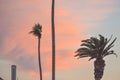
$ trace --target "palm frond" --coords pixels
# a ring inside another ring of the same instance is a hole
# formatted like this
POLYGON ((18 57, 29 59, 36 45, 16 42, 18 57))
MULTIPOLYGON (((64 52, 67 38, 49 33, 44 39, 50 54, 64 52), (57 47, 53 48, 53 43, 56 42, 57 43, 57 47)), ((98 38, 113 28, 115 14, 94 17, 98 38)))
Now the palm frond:
POLYGON ((99 39, 96 38, 96 37, 92 37, 90 38, 92 43, 97 47, 98 47, 100 43, 99 44, 99 39))
POLYGON ((75 52, 77 52, 88 51, 89 51, 89 49, 84 47, 80 48, 75 52))
POLYGON ((82 45, 87 47, 91 48, 95 48, 95 46, 92 41, 91 39, 88 39, 80 41, 83 42, 82 45), (85 44, 86 45, 84 45, 84 44, 85 44))
POLYGON ((104 54, 110 50, 114 45, 113 44, 116 40, 118 38, 116 38, 107 46, 106 47, 103 52, 103 54, 104 54))
POLYGON ((99 39, 100 43, 100 47, 101 46, 105 43, 106 39, 101 35, 99 33, 100 41, 99 39))
POLYGON ((105 53, 103 56, 104 57, 112 54, 116 56, 117 58, 117 54, 113 52, 115 51, 112 50, 110 51, 105 53))
POLYGON ((86 48, 82 47, 84 48, 80 48, 74 53, 78 53, 73 57, 78 57, 76 56, 83 58, 81 57, 86 57, 84 56, 88 57, 90 54, 90 52, 88 48, 86 48))
POLYGON ((112 38, 113 35, 110 36, 112 37, 108 38, 110 39, 104 38, 104 42, 100 47, 101 54, 105 54, 103 52, 106 46, 112 38))
POLYGON ((93 56, 87 61, 89 61, 93 59, 97 57, 93 56))
POLYGON ((83 46, 91 49, 94 49, 96 47, 94 45, 86 43, 83 43, 79 46, 83 46))
POLYGON ((29 34, 33 33, 35 31, 30 31, 29 34))
POLYGON ((83 58, 86 57, 89 57, 88 53, 82 52, 80 52, 78 53, 73 57, 83 58))

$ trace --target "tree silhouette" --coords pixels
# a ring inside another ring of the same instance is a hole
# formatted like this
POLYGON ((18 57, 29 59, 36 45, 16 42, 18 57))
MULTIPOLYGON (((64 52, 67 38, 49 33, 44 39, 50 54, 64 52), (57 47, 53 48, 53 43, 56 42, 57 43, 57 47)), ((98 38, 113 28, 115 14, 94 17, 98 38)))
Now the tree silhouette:
POLYGON ((42 68, 41 63, 40 50, 40 41, 41 37, 42 27, 40 24, 35 24, 35 25, 32 30, 32 31, 29 32, 33 34, 33 35, 38 37, 38 57, 39 69, 40 74, 39 77, 40 75, 40 80, 42 80, 42 68))
POLYGON ((112 38, 112 36, 108 39, 101 35, 99 35, 99 38, 93 37, 89 38, 91 39, 82 40, 81 48, 80 48, 76 51, 77 55, 76 53, 75 57, 82 58, 86 57, 90 57, 89 61, 92 59, 96 59, 94 62, 94 76, 95 80, 101 80, 101 79, 103 75, 105 64, 105 60, 103 58, 111 54, 113 54, 117 56, 117 54, 112 50, 110 49, 115 45, 113 43, 115 42, 117 38, 115 38, 110 44, 110 42, 112 38))

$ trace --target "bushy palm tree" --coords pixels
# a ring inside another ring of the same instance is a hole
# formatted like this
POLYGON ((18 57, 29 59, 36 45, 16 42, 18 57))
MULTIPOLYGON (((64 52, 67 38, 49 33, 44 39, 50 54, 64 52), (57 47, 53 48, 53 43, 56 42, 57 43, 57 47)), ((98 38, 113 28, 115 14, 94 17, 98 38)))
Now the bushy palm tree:
POLYGON ((32 31, 29 32, 33 34, 33 35, 38 37, 38 57, 39 69, 40 74, 39 77, 40 75, 40 80, 42 80, 42 68, 41 63, 40 50, 40 41, 41 37, 42 27, 40 24, 35 24, 35 25, 32 30, 32 31))
POLYGON ((55 80, 55 30, 54 17, 54 10, 55 6, 54 8, 55 4, 55 0, 52 0, 51 14, 51 20, 52 26, 51 24, 52 30, 52 80, 55 80))
POLYGON ((115 52, 114 54, 114 51, 110 49, 115 45, 113 44, 116 40, 116 37, 110 44, 110 42, 112 38, 112 36, 108 39, 101 35, 99 35, 99 38, 93 37, 89 38, 91 39, 82 40, 81 43, 82 41, 81 47, 76 51, 77 55, 76 53, 75 57, 82 58, 86 57, 90 57, 89 62, 91 59, 95 59, 94 64, 94 76, 95 80, 101 80, 101 79, 103 75, 105 64, 105 60, 103 58, 109 55, 113 54, 117 56, 115 52))

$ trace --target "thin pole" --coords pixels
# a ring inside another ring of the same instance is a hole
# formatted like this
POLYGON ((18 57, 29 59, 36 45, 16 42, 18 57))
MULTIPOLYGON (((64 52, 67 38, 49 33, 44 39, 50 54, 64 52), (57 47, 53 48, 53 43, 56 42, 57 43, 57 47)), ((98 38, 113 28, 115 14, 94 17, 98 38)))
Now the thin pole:
POLYGON ((55 30, 54 17, 54 10, 55 6, 54 8, 55 2, 55 0, 52 0, 52 8, 51 17, 52 15, 51 19, 52 23, 51 21, 52 25, 52 80, 55 80, 55 30))

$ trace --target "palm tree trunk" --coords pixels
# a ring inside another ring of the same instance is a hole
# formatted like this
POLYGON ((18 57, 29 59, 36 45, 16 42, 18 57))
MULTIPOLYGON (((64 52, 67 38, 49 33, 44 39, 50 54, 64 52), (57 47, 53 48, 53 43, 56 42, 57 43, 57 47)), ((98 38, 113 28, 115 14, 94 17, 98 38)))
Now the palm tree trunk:
POLYGON ((102 77, 104 72, 105 62, 101 57, 100 59, 96 59, 94 62, 94 76, 95 80, 101 80, 102 77))
POLYGON ((52 80, 55 80, 55 30, 54 17, 54 10, 55 0, 52 0, 52 7, 51 14, 52 18, 51 16, 52 29, 51 28, 52 32, 52 80))
POLYGON ((39 71, 40 75, 39 73, 40 80, 42 80, 42 68, 41 63, 40 50, 40 37, 38 35, 38 59, 39 67, 39 71))

